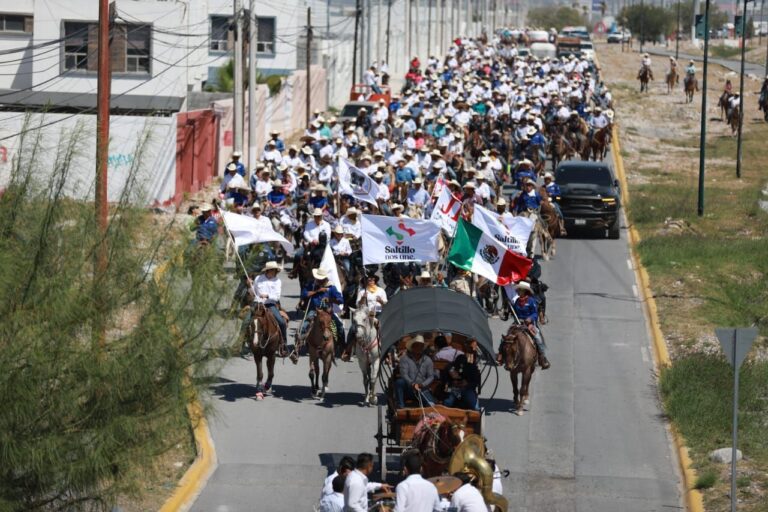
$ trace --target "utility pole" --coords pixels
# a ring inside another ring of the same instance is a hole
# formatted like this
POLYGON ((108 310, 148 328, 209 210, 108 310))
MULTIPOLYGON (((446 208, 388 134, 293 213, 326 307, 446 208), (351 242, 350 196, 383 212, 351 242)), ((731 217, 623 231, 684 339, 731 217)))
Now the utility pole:
POLYGON ((242 27, 242 11, 241 0, 234 0, 234 65, 233 106, 233 151, 242 151, 243 143, 243 50, 242 27))
POLYGON ((437 0, 438 4, 439 14, 439 29, 439 41, 438 54, 442 57, 445 52, 445 4, 446 0, 437 0))
POLYGON ((448 46, 450 46, 450 41, 452 41, 454 37, 459 36, 458 31, 455 27, 455 16, 456 0, 447 0, 450 4, 450 28, 448 36, 448 46))
MULTIPOLYGON (((423 57, 420 53, 420 36, 419 32, 420 26, 420 0, 415 0, 415 28, 416 26, 415 35, 415 43, 416 55, 423 57)), ((408 58, 410 59, 410 55, 408 58)))
POLYGON ((700 143, 699 173, 698 180, 698 197, 697 214, 701 217, 704 213, 704 197, 705 175, 706 136, 707 102, 706 104, 707 92, 708 55, 709 37, 709 22, 710 0, 706 0, 705 4, 704 27, 704 50, 703 73, 702 101, 701 112, 700 143))
POLYGON ((107 191, 111 86, 110 35, 112 12, 109 0, 99 0, 98 44, 97 61, 97 117, 95 186, 95 213, 98 232, 98 246, 96 256, 94 278, 94 300, 99 312, 94 323, 93 338, 100 352, 105 349, 106 341, 106 326, 104 313, 101 309, 103 286, 101 282, 107 269, 107 253, 106 236, 108 225, 108 200, 107 191))
POLYGON ((432 45, 432 38, 431 40, 432 32, 432 0, 426 0, 428 13, 427 14, 427 46, 426 55, 428 58, 431 54, 433 46, 432 45))
POLYGON ((391 15, 392 0, 387 0, 387 7, 386 42, 386 46, 385 61, 389 66, 390 44, 391 15))
POLYGON ((361 60, 361 76, 363 71, 363 70, 367 69, 372 63, 372 32, 371 28, 372 24, 372 7, 371 0, 365 0, 366 2, 365 6, 366 10, 366 21, 365 25, 366 33, 366 61, 364 64, 361 60))
POLYGON ((680 30, 680 26, 681 4, 679 0, 677 2, 677 21, 675 35, 676 40, 675 41, 675 60, 679 60, 679 50, 680 30))
POLYGON ((382 39, 381 37, 382 22, 383 0, 378 0, 377 11, 376 49, 375 57, 378 62, 379 60, 379 67, 381 66, 382 54, 383 56, 382 47, 382 39))
POLYGON ((640 53, 643 53, 644 35, 644 19, 645 15, 644 8, 644 1, 640 0, 640 53))
POLYGON ((466 0, 466 9, 465 13, 466 17, 466 28, 465 26, 466 36, 468 37, 473 34, 473 29, 472 25, 473 21, 472 12, 472 8, 471 10, 473 0, 466 0))
MULTIPOLYGON (((248 165, 252 170, 255 166, 257 157, 256 138, 256 55, 257 29, 257 22, 255 8, 256 4, 256 0, 250 0, 248 27, 249 25, 248 52, 248 153, 248 165)), ((247 178, 248 172, 245 173, 247 178)))
POLYGON ((497 0, 493 0, 492 22, 492 34, 496 32, 495 31, 497 27, 497 11, 498 9, 497 0))
POLYGON ((404 0, 404 5, 406 17, 406 54, 407 52, 406 59, 409 63, 412 53, 412 0, 404 0))
POLYGON ((353 53, 352 80, 351 88, 353 88, 356 83, 357 79, 357 68, 358 46, 359 23, 360 21, 360 4, 361 0, 356 0, 355 20, 354 31, 353 53))
POLYGON ((311 117, 311 97, 310 93, 311 89, 311 53, 313 33, 311 22, 311 7, 307 7, 307 24, 306 47, 306 124, 309 125, 311 117))
POLYGON ((741 53, 740 76, 740 82, 739 113, 737 141, 737 149, 736 174, 737 178, 741 178, 742 148, 742 130, 744 115, 744 79, 745 53, 747 41, 746 32, 747 8, 747 0, 744 0, 743 5, 741 25, 741 53))

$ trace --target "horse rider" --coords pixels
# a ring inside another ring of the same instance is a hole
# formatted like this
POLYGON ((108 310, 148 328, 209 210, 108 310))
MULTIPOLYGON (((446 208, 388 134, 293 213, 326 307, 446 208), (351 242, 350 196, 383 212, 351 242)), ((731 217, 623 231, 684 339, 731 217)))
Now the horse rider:
POLYGON ((685 78, 684 80, 686 84, 691 83, 690 81, 695 84, 695 80, 696 80, 695 76, 696 70, 695 64, 693 59, 690 59, 688 65, 685 69, 685 78))
POLYGON ((518 164, 517 169, 514 175, 515 185, 518 190, 523 190, 525 187, 525 181, 529 179, 536 179, 533 162, 527 159, 522 159, 518 164))
MULTIPOLYGON (((278 276, 277 276, 281 269, 276 261, 268 261, 264 267, 263 271, 256 279, 253 283, 253 289, 255 293, 254 303, 255 302, 266 307, 275 319, 280 329, 281 335, 281 339, 279 345, 279 353, 281 357, 285 357, 286 353, 285 349, 287 338, 287 323, 281 312, 280 302, 282 283, 278 276)), ((251 315, 245 320, 250 321, 251 315)))
POLYGON ((555 181, 554 175, 550 172, 546 172, 544 175, 544 186, 551 203, 561 220, 563 217, 559 202, 561 195, 561 190, 559 186, 555 181))
POLYGON ((538 362, 543 370, 550 368, 550 364, 546 356, 546 346, 543 340, 538 324, 538 304, 533 295, 531 284, 525 281, 520 281, 515 287, 517 291, 518 295, 512 306, 518 320, 527 327, 528 331, 534 340, 538 353, 538 362))
POLYGON ((670 61, 669 66, 670 64, 670 70, 669 72, 670 74, 677 71, 677 62, 674 56, 670 56, 670 61))
POLYGON ((201 214, 196 220, 194 227, 196 234, 196 243, 199 245, 208 245, 213 242, 214 239, 218 233, 218 221, 212 214, 213 207, 209 204, 205 204, 200 207, 201 214))
POLYGON ((329 242, 331 247, 332 252, 337 262, 342 265, 347 275, 351 274, 351 263, 350 258, 352 251, 349 241, 345 236, 344 229, 339 223, 332 231, 332 237, 329 242))
POLYGON ((234 164, 236 172, 241 176, 245 177, 245 172, 246 170, 244 164, 239 160, 242 156, 242 151, 233 151, 231 155, 231 159, 227 166, 227 171, 230 164, 234 164))
POLYGON ((409 206, 418 208, 422 213, 422 217, 425 209, 430 200, 430 195, 422 186, 422 178, 418 177, 412 181, 412 186, 407 193, 407 203, 409 206))
POLYGON ((641 67, 638 73, 638 79, 640 78, 644 69, 647 69, 649 78, 650 80, 654 80, 651 64, 652 64, 651 59, 648 53, 644 53, 641 62, 641 67))
POLYGON ((386 290, 378 286, 379 280, 379 276, 375 274, 367 274, 365 286, 359 290, 356 301, 358 307, 367 307, 369 311, 373 313, 378 317, 381 313, 383 307, 388 301, 386 290))
POLYGON ((525 189, 518 194, 513 201, 512 210, 517 214, 525 212, 529 210, 534 210, 538 211, 543 200, 536 188, 536 182, 532 179, 528 179, 525 183, 525 189))
POLYGON ((312 270, 314 281, 301 291, 301 298, 308 301, 308 311, 300 330, 302 338, 306 336, 311 321, 315 318, 318 309, 325 309, 330 313, 336 330, 335 336, 337 344, 342 345, 344 340, 344 330, 343 323, 333 311, 332 304, 343 304, 343 297, 341 293, 334 285, 329 283, 329 276, 326 270, 321 268, 317 268, 312 270))
POLYGON ((294 269, 298 269, 298 263, 305 254, 305 247, 314 248, 320 244, 320 235, 325 234, 325 240, 331 239, 331 231, 330 224, 323 219, 323 211, 319 208, 315 208, 313 212, 313 219, 306 223, 303 233, 303 238, 304 246, 300 247, 295 251, 294 260, 294 269))
POLYGON ((428 388, 435 378, 434 366, 432 360, 424 355, 424 339, 422 335, 415 335, 406 344, 407 352, 400 359, 399 363, 400 375, 395 381, 395 395, 398 408, 405 408, 405 397, 415 399, 419 402, 423 401, 430 406, 434 405, 435 400, 428 388))
POLYGON ((760 90, 759 95, 759 102, 760 110, 762 110, 762 105, 764 105, 768 99, 768 76, 766 76, 760 90))

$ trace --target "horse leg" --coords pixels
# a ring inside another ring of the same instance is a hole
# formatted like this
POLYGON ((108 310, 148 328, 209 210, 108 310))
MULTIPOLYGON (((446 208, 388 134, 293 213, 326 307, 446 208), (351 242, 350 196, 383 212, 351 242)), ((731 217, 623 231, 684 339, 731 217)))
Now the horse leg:
POLYGON ((379 377, 380 365, 379 359, 380 355, 378 351, 372 351, 370 354, 371 359, 370 372, 370 387, 369 391, 370 395, 370 401, 372 405, 377 405, 376 383, 379 377))
POLYGON ((319 372, 317 357, 310 352, 309 365, 310 365, 309 372, 309 377, 311 385, 312 392, 312 396, 316 398, 317 392, 317 375, 319 372))
POLYGON ((533 366, 530 366, 523 372, 521 390, 521 395, 522 403, 525 405, 529 404, 529 389, 530 383, 533 373, 533 366))
MULTIPOLYGON (((332 363, 333 355, 331 350, 324 355, 323 362, 322 387, 320 392, 320 396, 324 397, 326 392, 328 388, 329 379, 329 375, 332 363)), ((319 361, 318 363, 318 371, 319 369, 319 361)))
POLYGON ((265 391, 270 391, 274 377, 274 370, 276 359, 276 350, 272 350, 267 356, 267 380, 265 384, 265 391))
POLYGON ((518 378, 518 372, 512 368, 510 371, 510 375, 513 388, 513 401, 515 405, 516 414, 521 415, 521 404, 519 399, 518 378))
POLYGON ((262 400, 264 395, 264 389, 262 384, 263 376, 262 361, 262 357, 261 351, 254 350, 253 353, 254 357, 254 361, 256 368, 256 391, 255 396, 257 400, 262 400))
POLYGON ((361 372, 363 380, 364 392, 364 405, 369 407, 369 395, 370 377, 368 367, 365 356, 359 348, 356 354, 361 372))

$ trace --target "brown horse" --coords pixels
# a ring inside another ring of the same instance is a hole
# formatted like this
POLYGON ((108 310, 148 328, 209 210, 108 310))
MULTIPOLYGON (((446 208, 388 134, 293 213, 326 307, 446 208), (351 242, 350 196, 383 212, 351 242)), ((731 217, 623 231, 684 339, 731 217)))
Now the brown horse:
POLYGON ((447 470, 450 459, 455 449, 463 440, 465 433, 465 426, 459 423, 455 423, 450 419, 436 412, 428 412, 416 426, 410 448, 419 450, 423 457, 422 475, 426 478, 440 476, 447 470))
POLYGON ((561 133, 558 129, 551 132, 549 151, 551 155, 552 163, 552 168, 555 169, 561 160, 562 161, 566 155, 566 146, 561 133))
POLYGON ((598 160, 602 161, 606 155, 610 131, 610 127, 606 126, 595 131, 592 136, 591 145, 592 158, 596 161, 598 160))
POLYGON ((306 336, 306 342, 308 346, 309 358, 309 374, 312 390, 312 396, 319 399, 323 399, 327 390, 331 365, 335 363, 334 356, 334 338, 332 328, 332 318, 330 313, 321 309, 317 309, 315 318, 312 321, 306 336), (323 363, 322 378, 322 387, 320 387, 320 359, 323 363))
POLYGON ((534 373, 537 353, 532 337, 525 326, 517 324, 513 324, 502 338, 502 343, 499 350, 502 356, 505 368, 509 371, 513 388, 516 415, 522 416, 524 412, 523 407, 529 403, 529 390, 530 382, 534 373), (518 375, 522 375, 522 380, 518 388, 518 375))
POLYGON ((735 134, 738 129, 740 118, 740 109, 738 105, 731 109, 728 115, 728 123, 732 130, 732 135, 735 134))
POLYGON ((666 79, 667 91, 669 95, 672 90, 679 82, 679 76, 677 72, 676 68, 672 68, 666 75, 666 79))
POLYGON ((586 135, 577 131, 569 131, 566 135, 567 146, 569 146, 570 151, 567 151, 569 158, 576 155, 580 156, 582 160, 586 161, 590 159, 591 149, 590 143, 586 135))
POLYGON ((686 76, 684 80, 684 89, 686 97, 686 102, 690 104, 693 100, 694 92, 698 90, 698 82, 696 78, 691 76, 686 76))
POLYGON ((720 111, 720 119, 722 122, 727 115, 729 109, 729 105, 731 94, 726 91, 725 90, 719 98, 718 103, 718 107, 720 111))
POLYGON ((466 152, 475 160, 481 157, 482 152, 485 148, 485 144, 481 135, 480 131, 472 131, 469 135, 466 146, 466 152))
POLYGON ((253 355, 257 373, 256 396, 257 400, 264 399, 264 394, 270 390, 274 376, 274 370, 276 355, 281 339, 281 332, 276 320, 270 311, 262 304, 255 304, 251 319, 246 329, 246 339, 253 355), (262 361, 265 357, 267 361, 267 381, 262 385, 263 376, 262 361))
POLYGON ((638 74, 638 78, 640 81, 640 92, 649 92, 649 88, 648 85, 651 77, 649 68, 644 65, 638 74))

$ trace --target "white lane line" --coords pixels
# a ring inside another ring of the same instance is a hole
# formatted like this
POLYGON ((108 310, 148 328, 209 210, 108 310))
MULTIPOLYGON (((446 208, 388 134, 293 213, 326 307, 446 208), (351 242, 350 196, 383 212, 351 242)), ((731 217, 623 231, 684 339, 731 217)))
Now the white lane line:
POLYGON ((633 284, 632 286, 633 294, 636 298, 640 295, 639 294, 638 289, 636 284, 633 284))
POLYGON ((642 359, 644 363, 650 363, 650 352, 648 348, 648 347, 643 346, 642 348, 641 346, 641 351, 642 359))
POLYGON ((626 261, 628 269, 630 270, 634 270, 633 269, 632 263, 630 259, 627 259, 626 261))

